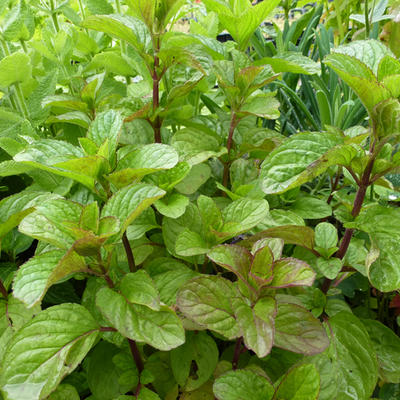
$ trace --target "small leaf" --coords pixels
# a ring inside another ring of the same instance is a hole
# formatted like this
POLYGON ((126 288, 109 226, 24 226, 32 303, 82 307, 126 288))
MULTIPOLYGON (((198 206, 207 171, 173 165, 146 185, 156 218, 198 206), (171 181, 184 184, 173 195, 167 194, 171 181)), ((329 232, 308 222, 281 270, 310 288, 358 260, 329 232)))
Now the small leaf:
POLYGON ((319 272, 324 276, 329 279, 335 279, 341 270, 343 265, 343 261, 339 259, 334 257, 329 259, 325 259, 321 257, 318 257, 317 262, 316 268, 318 272, 319 272))
POLYGON ((315 228, 315 245, 321 248, 325 249, 329 249, 336 246, 338 242, 338 236, 336 227, 331 224, 326 222, 323 222, 318 224, 315 228))
POLYGON ((90 314, 85 308, 77 304, 61 304, 47 309, 39 313, 32 321, 27 324, 17 333, 9 344, 4 357, 4 366, 1 379, 3 393, 11 400, 31 399, 36 400, 46 398, 57 386, 65 376, 76 368, 97 340, 99 327, 90 314))
POLYGON ((157 200, 154 204, 157 210, 161 214, 171 218, 177 218, 184 214, 186 208, 189 203, 189 199, 185 196, 178 193, 173 193, 170 195, 166 195, 162 200, 157 200))
POLYGON ((261 400, 271 400, 274 394, 274 389, 267 379, 250 370, 238 370, 234 371, 230 371, 216 379, 213 388, 214 394, 218 400, 240 400, 244 399, 261 400))
POLYGON ((0 64, 0 87, 5 88, 13 84, 23 82, 28 79, 31 75, 31 70, 30 57, 23 53, 16 52, 1 59, 0 64))

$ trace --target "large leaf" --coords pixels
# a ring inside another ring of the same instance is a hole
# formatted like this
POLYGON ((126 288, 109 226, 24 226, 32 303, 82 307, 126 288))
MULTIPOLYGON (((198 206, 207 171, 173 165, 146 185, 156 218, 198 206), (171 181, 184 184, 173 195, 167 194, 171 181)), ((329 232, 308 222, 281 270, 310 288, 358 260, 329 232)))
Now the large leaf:
POLYGON ((337 164, 337 160, 332 158, 320 168, 314 171, 314 163, 321 158, 331 149, 338 145, 343 143, 343 139, 330 133, 318 132, 320 133, 301 133, 293 136, 276 149, 266 158, 261 167, 261 177, 264 192, 268 194, 278 193, 282 193, 291 188, 296 187, 312 179, 319 174, 323 172, 331 165, 337 164))
POLYGON ((303 364, 292 369, 287 373, 279 385, 276 394, 276 398, 282 400, 316 400, 319 398, 320 382, 319 374, 316 368, 313 364, 303 364))
POLYGON ((25 193, 19 193, 5 198, 0 201, 0 238, 2 237, 15 227, 29 214, 35 210, 35 206, 42 204, 47 200, 51 200, 59 196, 41 192, 27 192, 25 193))
POLYGON ((128 16, 123 16, 116 14, 109 15, 93 15, 88 17, 82 24, 84 27, 106 33, 111 36, 125 41, 133 46, 137 51, 142 52, 149 47, 150 41, 150 37, 147 29, 144 23, 138 19, 128 16))
POLYGON ((373 347, 377 354, 379 369, 379 375, 382 380, 393 383, 400 383, 400 367, 397 361, 400 356, 400 338, 390 329, 378 321, 372 320, 361 320, 368 333, 373 345, 373 347))
POLYGON ((309 355, 319 353, 325 350, 329 343, 328 338, 322 325, 319 320, 312 315, 309 311, 299 305, 287 303, 278 304, 278 311, 275 320, 275 337, 274 344, 279 347, 297 353, 309 355))
POLYGON ((0 87, 4 88, 9 86, 15 83, 23 82, 29 78, 31 74, 30 57, 23 53, 18 52, 7 56, 3 58, 0 62, 0 87))
POLYGON ((315 278, 315 273, 309 265, 303 261, 293 258, 282 258, 282 259, 275 261, 273 265, 273 279, 269 286, 276 288, 281 288, 295 286, 312 286, 315 278))
POLYGON ((312 361, 316 366, 320 373, 321 379, 321 391, 320 395, 321 399, 328 400, 333 398, 341 400, 362 399, 368 399, 375 388, 378 376, 378 368, 376 356, 373 345, 366 330, 358 318, 349 312, 342 311, 330 318, 328 331, 330 334, 331 345, 327 351, 319 355, 310 358, 307 362, 312 361))
POLYGON ((197 389, 210 379, 218 363, 218 349, 214 340, 205 332, 187 332, 186 337, 186 342, 181 346, 171 351, 171 365, 174 376, 178 384, 182 387, 184 391, 191 391, 197 389), (197 366, 195 373, 191 373, 193 367, 192 362, 197 366))
POLYGON ((16 334, 8 346, 4 358, 4 366, 1 379, 2 390, 8 400, 37 400, 45 398, 51 393, 68 373, 72 372, 87 354, 97 339, 99 327, 90 314, 85 308, 77 304, 61 304, 47 309, 39 314, 16 334))
POLYGON ((216 379, 213 386, 213 390, 215 395, 218 400, 242 400, 246 399, 259 400, 271 400, 274 394, 274 389, 270 382, 265 377, 261 376, 250 370, 237 370, 235 371, 230 371, 216 379))
POLYGON ((278 73, 281 72, 287 72, 303 74, 309 75, 316 74, 320 72, 320 65, 308 57, 304 56, 299 52, 285 52, 277 55, 273 57, 265 57, 260 60, 257 60, 255 64, 257 65, 262 64, 267 64, 271 65, 274 71, 278 73))
POLYGON ((184 331, 182 323, 173 310, 166 306, 161 306, 159 311, 155 311, 145 306, 138 304, 130 303, 126 297, 108 288, 103 288, 97 293, 96 300, 96 304, 105 318, 124 336, 130 339, 140 342, 149 344, 154 347, 161 350, 166 351, 179 346, 184 343, 185 337, 184 331))
POLYGON ((173 168, 178 162, 178 155, 174 148, 170 146, 162 144, 155 143, 140 147, 140 148, 129 153, 119 161, 116 170, 106 178, 119 187, 125 186, 134 181, 148 174, 162 170, 173 168))
POLYGON ((155 186, 139 183, 141 184, 134 184, 126 187, 120 190, 110 198, 103 208, 101 215, 102 217, 113 216, 119 219, 121 224, 121 228, 120 232, 123 233, 126 229, 134 220, 138 216, 146 209, 152 205, 155 201, 165 195, 166 192, 155 186))
POLYGON ((215 276, 202 276, 197 278, 193 279, 182 286, 178 293, 177 299, 177 303, 180 310, 187 318, 192 320, 198 324, 221 334, 230 339, 236 338, 239 333, 239 328, 236 322, 234 310, 231 303, 231 299, 238 293, 231 282, 221 277, 215 276))
POLYGON ((75 241, 75 237, 67 226, 67 224, 79 224, 82 208, 80 204, 62 199, 48 200, 45 204, 36 206, 36 210, 23 219, 19 226, 19 230, 23 233, 36 239, 44 241, 63 249, 69 249, 75 241))
POLYGON ((72 250, 66 253, 63 251, 55 250, 49 252, 43 253, 32 258, 20 267, 15 277, 13 285, 13 290, 14 296, 24 302, 28 307, 32 307, 41 300, 50 286, 58 282, 58 281, 75 273, 83 271, 87 268, 84 259, 72 250))

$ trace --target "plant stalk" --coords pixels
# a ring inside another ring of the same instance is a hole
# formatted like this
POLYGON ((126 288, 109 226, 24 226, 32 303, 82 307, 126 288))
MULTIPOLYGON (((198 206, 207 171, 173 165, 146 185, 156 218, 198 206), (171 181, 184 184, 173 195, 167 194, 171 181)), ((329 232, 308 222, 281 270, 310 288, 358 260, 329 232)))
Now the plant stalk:
POLYGON ((50 0, 50 7, 52 20, 54 28, 57 34, 60 30, 60 27, 58 22, 57 15, 55 11, 55 2, 54 0, 50 0))
POLYGON ((130 272, 136 272, 137 270, 135 263, 133 252, 126 234, 126 232, 125 231, 122 237, 122 240, 126 254, 128 262, 130 272))
POLYGON ((232 110, 231 115, 231 119, 228 137, 227 143, 228 159, 226 163, 224 164, 223 181, 223 186, 226 187, 228 186, 229 176, 229 171, 231 160, 231 151, 233 143, 233 137, 234 131, 239 121, 237 117, 236 112, 232 110))
POLYGON ((234 354, 232 364, 233 370, 235 370, 238 368, 239 358, 241 353, 242 347, 242 337, 239 337, 236 341, 235 347, 234 350, 234 354))
POLYGON ((6 299, 8 298, 8 292, 3 283, 1 279, 0 280, 0 292, 2 296, 6 299))
MULTIPOLYGON (((138 374, 140 378, 140 375, 144 369, 144 364, 139 350, 135 341, 131 339, 128 339, 130 350, 136 366, 138 370, 138 374)), ((142 385, 139 380, 139 382, 135 391, 135 399, 139 395, 142 385)))
MULTIPOLYGON (((366 168, 361 179, 359 188, 356 195, 352 211, 352 215, 354 218, 358 216, 361 210, 365 197, 367 189, 370 184, 370 178, 374 163, 375 159, 375 154, 371 154, 371 156, 366 168)), ((347 228, 343 237, 339 248, 335 256, 340 259, 344 258, 348 249, 348 248, 355 229, 347 228)), ((328 291, 333 280, 326 278, 323 283, 321 290, 326 294, 328 291)))
MULTIPOLYGON (((152 75, 153 81, 153 113, 157 113, 156 112, 159 106, 159 91, 160 79, 161 79, 158 75, 157 69, 159 66, 159 59, 158 55, 160 43, 158 37, 156 37, 153 42, 154 42, 154 66, 152 75)), ((161 143, 161 120, 159 116, 157 116, 153 123, 154 139, 155 143, 161 143)))

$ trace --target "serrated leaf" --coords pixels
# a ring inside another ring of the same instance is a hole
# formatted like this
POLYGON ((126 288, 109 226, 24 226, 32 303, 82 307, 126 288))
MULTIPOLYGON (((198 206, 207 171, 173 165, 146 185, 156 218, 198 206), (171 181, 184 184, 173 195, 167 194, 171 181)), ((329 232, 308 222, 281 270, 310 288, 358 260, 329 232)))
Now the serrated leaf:
POLYGON ((19 226, 19 230, 23 233, 27 235, 54 245, 63 249, 69 249, 75 241, 75 237, 67 227, 67 223, 79 224, 82 207, 80 204, 62 199, 48 200, 45 204, 36 206, 36 210, 23 219, 19 226))
POLYGON ((202 164, 197 164, 191 167, 187 174, 185 176, 175 187, 177 191, 185 195, 189 195, 194 193, 210 178, 211 174, 211 169, 206 163, 200 163, 202 164))
POLYGON ((180 310, 185 316, 198 324, 221 334, 230 339, 236 338, 239 333, 239 328, 234 317, 234 312, 230 300, 237 293, 232 283, 224 278, 213 276, 203 276, 193 279, 181 287, 178 293, 177 300, 177 304, 180 310))
POLYGON ((125 297, 108 288, 103 288, 96 294, 96 304, 105 318, 124 336, 128 338, 139 342, 146 343, 160 350, 167 351, 179 346, 184 343, 185 339, 184 329, 180 320, 174 312, 168 306, 161 306, 159 311, 152 310, 148 307, 142 305, 130 303, 125 297))
POLYGON ((144 23, 138 19, 130 16, 123 16, 116 14, 112 14, 110 15, 94 15, 90 16, 83 21, 82 26, 86 28, 104 32, 113 37, 124 40, 133 46, 140 53, 144 51, 150 45, 150 36, 144 23))
POLYGON ((112 51, 106 51, 95 55, 85 69, 86 71, 101 70, 105 70, 109 73, 116 75, 127 76, 132 76, 136 75, 136 72, 130 63, 128 63, 126 59, 116 52, 112 51))
POLYGON ((212 375, 218 363, 218 349, 214 340, 205 332, 187 332, 186 341, 183 345, 171 351, 170 355, 171 359, 171 367, 177 383, 182 387, 184 391, 191 391, 195 390, 207 382, 212 375), (191 375, 191 370, 193 361, 197 367, 195 373, 191 375))
POLYGON ((303 364, 292 369, 287 373, 277 388, 276 398, 282 400, 317 400, 319 396, 320 382, 319 374, 316 368, 313 364, 303 364))
POLYGON ((30 57, 23 53, 17 52, 3 58, 0 62, 0 86, 5 88, 13 84, 23 82, 28 79, 31 75, 31 70, 30 57))
POLYGON ((329 259, 321 258, 323 257, 318 257, 315 269, 322 274, 324 276, 329 279, 335 279, 341 270, 343 265, 343 261, 339 259, 334 257, 329 259))
POLYGON ((213 388, 214 394, 218 400, 240 400, 244 399, 261 400, 271 400, 274 393, 274 389, 270 382, 265 377, 261 376, 250 370, 238 370, 234 371, 230 371, 216 379, 213 388))
POLYGON ((63 400, 68 398, 70 400, 80 400, 80 397, 78 392, 76 388, 73 386, 69 384, 62 384, 57 387, 56 391, 52 393, 48 399, 49 400, 63 400))
POLYGON ((78 272, 85 271, 86 265, 84 259, 72 250, 66 253, 63 251, 55 250, 49 252, 43 253, 32 258, 20 267, 14 279, 13 286, 13 290, 14 296, 26 304, 30 308, 37 304, 42 300, 48 288, 60 280, 78 272))
POLYGON ((329 249, 336 246, 338 242, 338 235, 337 230, 335 226, 327 222, 323 222, 318 224, 315 228, 315 245, 321 248, 325 249, 329 249))
POLYGON ((282 259, 275 261, 273 265, 273 278, 270 286, 275 288, 279 288, 295 286, 312 286, 315 279, 315 273, 308 264, 303 261, 293 258, 282 258, 282 259))
POLYGON ((277 54, 273 57, 265 57, 261 59, 256 61, 255 65, 264 64, 269 64, 273 69, 276 73, 284 72, 288 72, 292 73, 310 75, 317 74, 321 71, 320 64, 314 61, 310 58, 303 55, 299 52, 285 52, 277 54))
POLYGON ((192 256, 204 254, 208 252, 210 248, 210 246, 200 234, 194 232, 187 228, 185 229, 177 236, 175 246, 175 250, 178 255, 185 256, 192 256))
POLYGON ((48 396, 68 373, 72 372, 87 354, 97 339, 99 327, 90 314, 85 308, 77 304, 62 304, 47 309, 38 314, 35 318, 21 329, 17 333, 9 344, 4 359, 4 366, 1 379, 3 393, 11 400, 18 400, 25 399, 38 400, 48 396))
POLYGON ((332 215, 332 209, 328 203, 324 200, 319 199, 311 196, 301 196, 296 199, 290 206, 290 210, 294 212, 301 217, 305 219, 320 219, 328 217, 332 215))
POLYGON ((343 139, 328 133, 321 132, 317 133, 302 133, 294 135, 271 153, 264 161, 261 167, 261 171, 260 178, 262 179, 263 191, 268 194, 281 193, 298 186, 310 180, 328 168, 330 162, 337 165, 337 160, 332 159, 324 163, 324 167, 319 169, 316 175, 313 170, 313 163, 324 156, 329 150, 342 143, 343 139))
POLYGON ((158 292, 153 281, 147 273, 143 270, 140 270, 134 273, 129 273, 125 275, 122 279, 120 283, 120 287, 121 293, 129 302, 146 306, 153 310, 158 311, 160 308, 160 301, 158 292))
POLYGON ((163 215, 172 218, 177 218, 184 214, 185 210, 189 203, 189 199, 185 196, 178 193, 173 193, 166 196, 162 199, 155 202, 155 206, 157 210, 163 215))
POLYGON ((177 291, 188 281, 197 276, 199 274, 192 270, 182 263, 172 258, 156 258, 156 259, 145 265, 146 270, 154 281, 160 296, 160 300, 171 307, 176 304, 177 291))
POLYGON ((235 311, 235 315, 237 322, 241 329, 245 346, 249 349, 255 352, 258 357, 264 357, 270 353, 273 344, 274 334, 274 318, 276 314, 276 301, 271 297, 263 297, 252 307, 245 302, 242 298, 235 297, 232 302, 235 311))
POLYGON ((121 223, 121 227, 120 231, 122 234, 134 220, 138 216, 146 209, 152 205, 155 201, 165 195, 166 192, 155 186, 139 183, 141 184, 134 184, 121 189, 110 198, 103 208, 101 215, 102 217, 113 216, 119 219, 121 223))
POLYGON ((308 355, 316 354, 324 351, 329 344, 328 338, 322 325, 319 320, 312 315, 309 311, 299 305, 287 303, 278 303, 278 310, 275 319, 275 334, 274 345, 281 348, 297 353, 308 355))

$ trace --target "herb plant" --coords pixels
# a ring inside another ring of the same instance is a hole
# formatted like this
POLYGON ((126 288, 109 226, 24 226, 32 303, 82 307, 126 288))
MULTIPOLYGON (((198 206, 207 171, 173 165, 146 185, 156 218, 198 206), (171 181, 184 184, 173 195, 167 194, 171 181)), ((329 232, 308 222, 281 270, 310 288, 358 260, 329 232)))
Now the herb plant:
POLYGON ((0 174, 4 195, 0 203, 0 350, 0 397, 9 400, 72 399, 113 400, 200 399, 237 400, 350 399, 395 398, 400 382, 398 322, 400 271, 398 192, 400 113, 400 62, 389 48, 376 40, 358 40, 334 48, 332 32, 321 26, 322 6, 276 33, 276 44, 266 44, 258 26, 280 5, 278 0, 260 2, 204 0, 207 15, 190 24, 188 33, 177 28, 191 7, 182 0, 94 0, 58 3, 20 0, 0 3, 2 19, 0 73, 1 100, 0 119, 0 174), (225 29, 235 40, 220 44, 215 37, 225 29))

